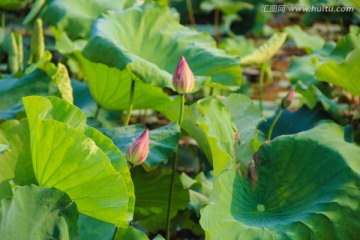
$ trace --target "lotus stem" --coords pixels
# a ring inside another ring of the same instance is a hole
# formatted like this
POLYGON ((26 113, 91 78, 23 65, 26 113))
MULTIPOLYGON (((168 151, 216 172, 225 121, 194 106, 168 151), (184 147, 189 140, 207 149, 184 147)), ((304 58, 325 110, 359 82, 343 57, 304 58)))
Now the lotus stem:
MULTIPOLYGON (((176 172, 179 155, 179 147, 176 152, 174 161, 172 171, 170 186, 168 202, 167 220, 166 223, 166 239, 169 240, 170 240, 170 237, 171 233, 170 228, 171 222, 170 215, 172 208, 172 203, 174 187, 174 180, 176 172)), ((180 127, 183 119, 184 113, 185 98, 185 94, 181 94, 181 106, 179 119, 179 123, 180 127)))
POLYGON ((179 124, 181 128, 182 119, 183 121, 184 112, 185 98, 185 94, 181 94, 181 106, 179 120, 179 124))
POLYGON ((191 0, 186 0, 187 9, 189 17, 189 19, 193 29, 196 29, 196 23, 194 14, 191 0))
POLYGON ((99 104, 97 104, 96 109, 94 116, 95 121, 97 119, 101 108, 99 104))
POLYGON ((132 79, 131 84, 130 93, 130 97, 129 106, 126 119, 124 123, 124 126, 128 126, 130 120, 131 114, 131 112, 133 108, 134 93, 135 89, 135 81, 136 80, 132 79))
POLYGON ((270 127, 267 138, 268 142, 269 141, 271 140, 271 136, 274 128, 277 122, 283 111, 283 109, 281 108, 279 108, 279 111, 278 111, 276 116, 270 127))
POLYGON ((262 113, 263 109, 263 95, 264 81, 264 77, 266 65, 264 64, 262 64, 261 67, 259 83, 259 107, 262 113))

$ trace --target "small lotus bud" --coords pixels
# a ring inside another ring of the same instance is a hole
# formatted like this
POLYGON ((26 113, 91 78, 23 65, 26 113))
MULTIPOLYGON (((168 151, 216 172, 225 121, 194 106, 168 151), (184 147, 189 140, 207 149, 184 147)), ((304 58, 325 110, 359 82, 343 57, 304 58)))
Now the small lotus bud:
POLYGON ((128 149, 126 154, 128 162, 132 163, 134 165, 139 165, 143 163, 146 159, 148 155, 149 151, 149 144, 148 129, 146 129, 131 145, 128 149))
POLYGON ((285 109, 289 107, 293 101, 294 99, 295 94, 295 90, 293 89, 291 89, 286 96, 282 99, 280 107, 283 109, 285 109))
POLYGON ((179 93, 182 94, 191 92, 194 86, 194 76, 186 61, 184 57, 182 56, 173 75, 173 79, 172 80, 174 89, 179 93))

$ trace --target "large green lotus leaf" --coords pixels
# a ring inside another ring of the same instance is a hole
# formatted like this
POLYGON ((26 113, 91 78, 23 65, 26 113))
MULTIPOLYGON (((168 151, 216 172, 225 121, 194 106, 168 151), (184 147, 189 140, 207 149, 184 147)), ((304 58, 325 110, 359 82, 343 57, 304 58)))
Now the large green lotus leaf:
MULTIPOLYGON (((180 135, 180 129, 178 123, 174 123, 149 131, 149 145, 150 147, 149 154, 145 162, 148 166, 153 167, 162 163, 167 163, 170 154, 176 149, 180 135)), ((113 128, 104 129, 100 129, 105 135, 112 139, 115 144, 122 152, 126 152, 131 143, 135 141, 141 134, 145 129, 139 125, 132 125, 132 126, 113 128)))
POLYGON ((57 89, 56 84, 52 82, 50 77, 40 70, 37 70, 19 79, 2 79, 0 82, 0 119, 11 119, 15 117, 18 112, 23 111, 23 106, 21 100, 22 97, 32 95, 55 95, 59 96, 60 94, 59 90, 57 89))
MULTIPOLYGON (((117 68, 112 68, 100 63, 95 63, 80 57, 81 61, 81 66, 84 72, 84 79, 88 82, 90 91, 97 104, 103 108, 110 110, 127 110, 129 106, 131 79, 131 75, 128 70, 120 70, 117 68)), ((167 106, 172 103, 171 99, 161 88, 146 84, 140 81, 136 81, 134 95, 133 109, 153 109, 161 112, 167 106)))
POLYGON ((124 5, 129 1, 125 0, 75 0, 77 1, 69 0, 49 0, 46 4, 41 12, 41 17, 46 25, 55 25, 59 30, 64 31, 73 39, 82 38, 86 38, 89 36, 93 22, 103 13, 109 10, 119 10, 124 8, 124 5))
MULTIPOLYGON (((284 110, 277 122, 273 130, 272 135, 272 139, 279 136, 284 135, 293 134, 308 130, 314 127, 319 121, 329 119, 333 119, 323 108, 319 103, 313 108, 311 109, 304 105, 298 110, 294 112, 290 112, 289 110, 284 110)), ((259 126, 259 130, 260 130, 267 136, 270 127, 272 123, 276 116, 277 112, 274 115, 267 119, 267 121, 263 123, 259 126)))
POLYGON ((360 49, 356 49, 348 54, 344 62, 339 64, 333 61, 328 62, 321 65, 317 68, 316 76, 319 80, 328 82, 344 88, 352 94, 357 95, 355 96, 360 96, 360 78, 359 80, 360 72, 359 65, 360 53, 360 49))
POLYGON ((309 53, 315 50, 319 50, 320 49, 324 46, 325 42, 325 40, 318 35, 313 35, 308 34, 302 30, 300 26, 296 25, 292 25, 294 26, 289 26, 285 28, 285 32, 287 32, 290 38, 294 40, 297 47, 305 49, 309 53))
POLYGON ((91 39, 83 51, 84 56, 93 62, 102 63, 110 67, 115 67, 121 70, 128 70, 131 77, 152 85, 160 87, 172 87, 171 79, 174 71, 181 56, 184 56, 197 79, 204 79, 204 76, 212 82, 207 82, 207 86, 218 87, 224 89, 239 89, 242 77, 238 59, 234 57, 226 55, 224 51, 216 49, 215 41, 206 33, 199 33, 179 24, 179 20, 175 18, 167 6, 161 7, 154 4, 146 4, 140 7, 134 7, 121 11, 110 11, 105 15, 94 23, 92 32, 91 39))
POLYGON ((314 129, 294 135, 282 136, 277 138, 261 149, 257 164, 258 184, 252 188, 247 178, 240 177, 235 167, 225 172, 219 176, 217 185, 215 187, 213 203, 205 207, 202 212, 201 224, 206 233, 207 239, 293 239, 357 239, 360 226, 360 201, 359 182, 360 164, 359 160, 360 150, 357 146, 345 142, 342 128, 332 123, 320 125, 314 129))
MULTIPOLYGON (((135 187, 136 203, 135 208, 134 221, 138 221, 142 227, 155 234, 159 229, 164 230, 166 223, 167 207, 171 176, 171 169, 161 169, 147 172, 141 167, 135 167, 132 172, 132 177, 135 187)), ((176 173, 174 183, 174 193, 172 205, 172 210, 169 217, 173 218, 179 210, 184 210, 189 200, 189 191, 184 189, 181 183, 179 176, 176 173)))
POLYGON ((14 180, 15 183, 19 185, 36 184, 36 179, 34 175, 31 158, 30 141, 30 137, 28 123, 26 120, 19 121, 17 120, 10 120, 6 121, 0 125, 0 143, 9 146, 8 150, 1 154, 0 155, 0 183, 6 180, 14 180))
MULTIPOLYGON (((182 122, 181 128, 187 132, 191 137, 195 139, 199 146, 206 156, 210 163, 212 163, 214 170, 214 174, 216 177, 219 173, 227 168, 231 162, 235 161, 235 156, 234 149, 235 139, 234 134, 237 130, 232 117, 228 110, 225 107, 223 103, 216 99, 210 97, 201 100, 189 106, 186 106, 184 112, 184 118, 182 122)), ((164 114, 170 119, 174 121, 178 120, 179 111, 179 107, 172 107, 164 114)))
POLYGON ((254 51, 248 55, 244 56, 241 60, 241 64, 243 65, 262 64, 270 60, 277 52, 281 47, 285 41, 288 34, 284 33, 275 33, 271 38, 254 51))
POLYGON ((233 117, 233 118, 238 130, 240 145, 239 143, 235 143, 236 160, 241 163, 247 166, 253 154, 257 151, 259 147, 256 135, 257 136, 258 132, 257 127, 264 119, 261 112, 254 104, 249 98, 244 95, 236 94, 230 94, 227 98, 223 100, 225 106, 229 111, 233 117))
POLYGON ((52 97, 28 97, 23 99, 24 104, 29 121, 31 142, 32 160, 36 178, 40 186, 49 187, 55 187, 65 192, 76 202, 79 212, 101 220, 116 224, 123 227, 127 226, 127 220, 132 219, 134 200, 133 185, 131 181, 124 157, 111 141, 97 130, 86 126, 86 118, 81 111, 66 101, 52 97))
MULTIPOLYGON (((83 57, 81 51, 88 41, 83 40, 71 41, 65 33, 61 33, 56 40, 56 49, 69 58, 77 62, 81 70, 85 80, 88 82, 92 97, 95 99, 96 103, 104 109, 113 110, 127 110, 129 105, 131 78, 131 76, 128 70, 120 70, 117 68, 112 68, 100 63, 95 63, 90 61, 83 57)), ((161 112, 167 106, 172 103, 171 99, 161 88, 146 84, 137 80, 134 95, 134 109, 143 109, 150 108, 161 112)))
POLYGON ((48 239, 73 239, 77 234, 77 216, 78 214, 76 206, 66 194, 56 189, 48 189, 33 185, 29 185, 20 187, 18 185, 14 190, 14 196, 11 198, 2 200, 2 206, 0 209, 0 239, 4 240, 25 239, 39 240, 48 239))

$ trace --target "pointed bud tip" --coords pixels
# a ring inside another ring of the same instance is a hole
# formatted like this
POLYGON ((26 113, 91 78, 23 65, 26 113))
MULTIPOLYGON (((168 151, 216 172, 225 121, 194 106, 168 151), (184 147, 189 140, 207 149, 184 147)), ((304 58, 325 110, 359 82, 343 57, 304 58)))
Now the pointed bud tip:
POLYGON ((139 165, 143 163, 146 159, 148 155, 149 151, 149 140, 148 136, 149 134, 149 130, 145 128, 145 131, 132 143, 128 149, 126 154, 127 156, 127 160, 131 163, 135 165, 139 165))
POLYGON ((286 109, 287 108, 291 105, 294 100, 295 96, 295 90, 293 89, 292 88, 282 100, 280 105, 282 109, 286 109))
POLYGON ((188 65, 186 60, 184 56, 181 56, 175 71, 173 75, 173 79, 172 80, 174 89, 179 93, 182 94, 191 92, 194 86, 194 77, 193 73, 188 65))

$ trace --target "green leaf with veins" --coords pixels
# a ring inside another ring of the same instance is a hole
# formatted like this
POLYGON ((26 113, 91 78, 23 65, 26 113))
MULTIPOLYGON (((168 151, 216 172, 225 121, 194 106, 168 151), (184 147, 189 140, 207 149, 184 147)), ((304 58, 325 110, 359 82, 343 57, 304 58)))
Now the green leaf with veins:
POLYGON ((0 125, 0 143, 10 146, 9 149, 2 154, 0 154, 0 184, 6 180, 14 180, 15 183, 19 185, 33 184, 37 184, 37 182, 33 170, 31 158, 30 141, 30 137, 28 123, 26 119, 20 121, 16 120, 12 120, 6 121, 0 125))
POLYGON ((258 125, 265 120, 262 116, 261 111, 255 106, 251 99, 250 99, 244 95, 236 94, 230 94, 227 98, 223 100, 224 105, 229 111, 233 118, 238 130, 239 138, 239 142, 235 144, 236 161, 246 166, 247 166, 253 155, 260 147, 260 143, 258 143, 257 136, 260 133, 257 129, 258 125))
MULTIPOLYGON (((167 163, 170 154, 174 152, 177 146, 180 135, 180 129, 178 123, 173 123, 166 126, 161 127, 156 129, 150 130, 149 135, 149 143, 150 147, 149 154, 145 162, 148 166, 153 167, 158 165, 161 163, 167 163)), ((133 125, 131 126, 114 128, 100 129, 100 131, 113 140, 115 144, 122 152, 126 152, 128 148, 141 134, 145 129, 145 128, 139 125, 133 125)))
POLYGON ((54 188, 50 189, 33 185, 21 186, 23 187, 17 186, 14 189, 14 194, 12 198, 4 199, 1 201, 2 205, 0 209, 0 238, 3 240, 26 239, 40 240, 45 239, 73 239, 77 234, 77 223, 78 213, 75 204, 71 202, 71 199, 63 192, 54 188))
MULTIPOLYGON (((64 54, 69 58, 75 60, 78 64, 81 70, 84 75, 84 79, 88 82, 91 94, 98 105, 107 110, 127 110, 129 105, 130 91, 130 87, 132 78, 128 70, 120 70, 116 68, 112 68, 100 63, 95 63, 90 61, 83 57, 81 51, 87 42, 84 40, 79 40, 72 42, 65 33, 61 33, 57 38, 56 43, 56 47, 60 52, 64 54)), ((137 80, 134 95, 134 104, 133 109, 145 109, 150 108, 161 112, 165 108, 173 102, 173 101, 161 88, 146 84, 137 80)))
MULTIPOLYGON (((234 149, 235 139, 234 134, 237 130, 231 115, 222 102, 212 97, 208 97, 200 100, 197 102, 185 107, 184 114, 184 118, 182 122, 181 128, 189 134, 198 143, 200 148, 204 153, 209 161, 213 165, 214 171, 214 175, 217 176, 222 171, 228 168, 231 163, 235 161, 235 156, 234 149)), ((174 121, 178 120, 179 107, 169 107, 165 113, 168 118, 174 121)))
POLYGON ((30 140, 33 166, 36 179, 40 186, 47 187, 55 187, 67 193, 76 204, 80 213, 124 227, 128 226, 128 220, 132 219, 134 200, 133 186, 125 158, 112 142, 97 130, 87 126, 85 115, 78 109, 66 101, 52 97, 28 97, 23 99, 30 127, 30 140))
POLYGON ((123 11, 110 11, 105 15, 94 23, 91 38, 83 51, 84 57, 93 62, 104 64, 111 68, 115 67, 122 71, 129 71, 123 74, 123 78, 132 78, 157 87, 168 87, 172 88, 172 75, 175 70, 181 56, 184 55, 197 80, 198 85, 202 85, 204 80, 208 79, 205 85, 227 90, 237 90, 240 86, 242 77, 239 62, 236 57, 228 56, 222 50, 218 50, 214 40, 207 33, 199 33, 179 24, 179 20, 175 18, 166 6, 162 7, 155 4, 146 4, 140 7, 135 7, 129 8, 123 11))
POLYGON ((360 72, 359 66, 360 52, 360 48, 354 50, 348 54, 344 62, 339 64, 333 61, 328 62, 321 65, 317 68, 316 76, 319 80, 328 82, 344 88, 352 94, 360 97, 360 78, 359 80, 360 72))
MULTIPOLYGON (((84 73, 84 79, 88 82, 90 91, 95 101, 103 108, 110 110, 127 110, 129 105, 131 80, 132 78, 130 74, 127 70, 120 70, 116 68, 111 68, 103 64, 92 62, 82 57, 80 52, 77 56, 81 59, 81 66, 84 73)), ((134 95, 133 109, 153 109, 157 111, 161 111, 170 104, 173 103, 171 99, 161 88, 144 83, 140 81, 136 81, 134 95)))
POLYGON ((284 33, 275 33, 273 36, 258 48, 254 51, 248 55, 244 56, 240 61, 242 65, 263 64, 270 60, 277 52, 281 47, 285 41, 288 34, 284 33))
MULTIPOLYGON (((171 175, 171 169, 160 169, 149 172, 146 172, 140 165, 139 167, 135 167, 131 173, 135 188, 136 202, 134 221, 138 221, 140 225, 152 233, 155 233, 159 230, 165 229, 166 221, 168 197, 171 175)), ((173 218, 179 210, 185 209, 187 204, 189 201, 189 191, 184 189, 178 176, 176 173, 174 183, 174 193, 172 205, 172 210, 169 217, 173 218)))
POLYGON ((297 134, 278 137, 262 148, 256 165, 258 177, 258 184, 252 189, 247 178, 239 177, 235 166, 219 176, 217 184, 215 185, 213 202, 203 209, 200 222, 206 233, 207 239, 294 239, 355 239, 359 236, 355 229, 360 229, 360 210, 359 206, 360 196, 360 161, 360 148, 344 141, 344 135, 342 128, 333 123, 324 123, 311 130, 297 134))

